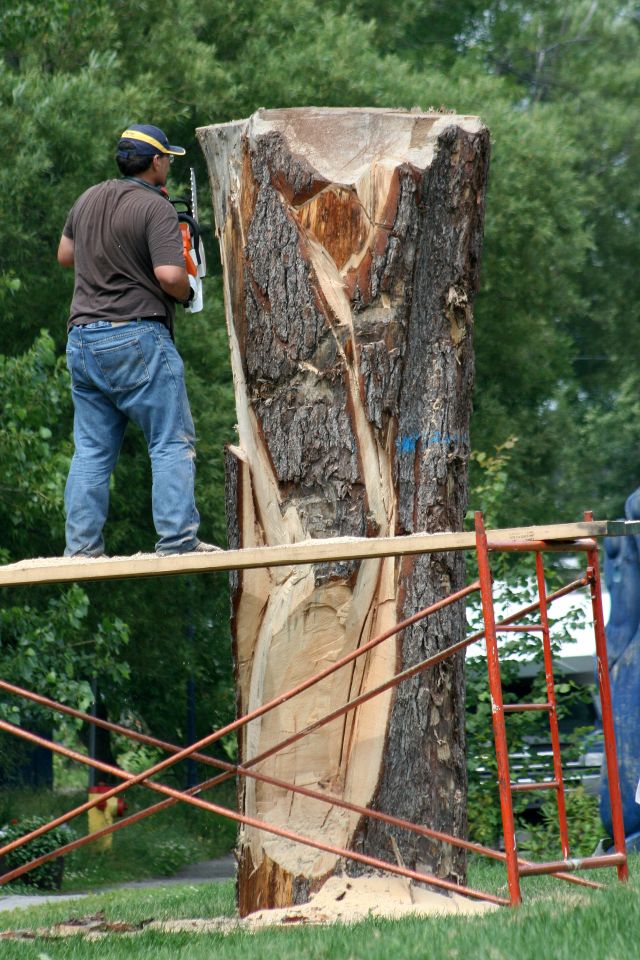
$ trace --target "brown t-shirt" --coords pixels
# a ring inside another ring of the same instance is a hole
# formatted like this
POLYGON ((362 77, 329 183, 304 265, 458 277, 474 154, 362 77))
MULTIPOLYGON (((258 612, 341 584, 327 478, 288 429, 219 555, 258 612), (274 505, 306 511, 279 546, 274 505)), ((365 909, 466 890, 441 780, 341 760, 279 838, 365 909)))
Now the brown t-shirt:
POLYGON ((70 310, 69 325, 89 323, 96 320, 125 320, 140 317, 156 317, 171 328, 175 311, 175 301, 163 292, 153 272, 153 267, 165 265, 184 266, 183 248, 176 211, 169 201, 154 189, 129 180, 108 180, 90 188, 81 195, 69 213, 62 233, 74 242, 75 288, 70 310))

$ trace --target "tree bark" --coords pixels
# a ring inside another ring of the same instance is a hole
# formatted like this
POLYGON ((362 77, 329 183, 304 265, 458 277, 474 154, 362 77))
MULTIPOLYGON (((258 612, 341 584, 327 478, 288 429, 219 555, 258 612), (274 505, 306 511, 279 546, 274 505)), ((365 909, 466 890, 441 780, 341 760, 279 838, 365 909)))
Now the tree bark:
MULTIPOLYGON (((238 419, 238 443, 227 451, 227 507, 230 547, 290 543, 314 537, 387 535, 461 529, 466 508, 473 356, 471 307, 477 290, 489 148, 488 132, 477 118, 416 111, 306 108, 259 111, 247 120, 201 128, 197 133, 208 163, 223 268, 226 310, 238 419)), ((463 553, 246 571, 232 578, 233 627, 238 713, 243 714, 314 673, 413 612, 464 585, 463 553)), ((262 772, 461 835, 466 833, 463 660, 458 657, 370 702, 262 763, 262 772)), ((239 756, 244 762, 345 701, 464 636, 464 611, 458 604, 403 633, 243 730, 239 756)), ((466 865, 462 852, 395 830, 322 803, 244 779, 238 786, 242 811, 311 836, 462 882, 466 865)), ((238 897, 241 913, 303 901, 343 865, 333 856, 246 828, 239 837, 238 897)))

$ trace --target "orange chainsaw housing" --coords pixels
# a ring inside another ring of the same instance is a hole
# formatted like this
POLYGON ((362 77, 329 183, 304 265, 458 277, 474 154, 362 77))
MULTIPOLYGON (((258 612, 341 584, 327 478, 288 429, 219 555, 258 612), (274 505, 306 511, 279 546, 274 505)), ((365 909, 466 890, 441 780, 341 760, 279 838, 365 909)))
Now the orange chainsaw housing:
POLYGON ((182 236, 183 246, 183 251, 187 273, 194 277, 197 277, 197 267, 193 257, 191 255, 192 246, 190 229, 188 224, 181 222, 179 225, 182 236))

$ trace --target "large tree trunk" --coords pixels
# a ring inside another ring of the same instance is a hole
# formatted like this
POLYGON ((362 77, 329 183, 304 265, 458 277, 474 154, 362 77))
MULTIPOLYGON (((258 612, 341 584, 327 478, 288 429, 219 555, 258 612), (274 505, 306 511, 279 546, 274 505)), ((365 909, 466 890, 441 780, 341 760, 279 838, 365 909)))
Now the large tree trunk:
MULTIPOLYGON (((238 445, 229 448, 226 481, 230 546, 292 543, 313 537, 386 535, 461 529, 467 499, 468 434, 473 374, 472 304, 477 288, 489 147, 487 131, 476 118, 416 111, 308 108, 260 111, 247 120, 202 128, 197 132, 208 163, 223 266, 226 308, 238 419, 238 445)), ((453 554, 247 571, 232 580, 238 712, 243 714, 309 676, 406 616, 464 584, 463 555, 453 554)), ((455 659, 370 702, 262 763, 262 772, 462 835, 466 832, 463 659, 455 659)), ((244 729, 239 750, 243 762, 407 665, 463 637, 464 611, 457 605, 418 625, 244 729)), ((245 779, 239 786, 241 810, 305 834, 454 879, 464 879, 465 857, 458 851, 377 824, 340 809, 245 779)), ((239 904, 241 912, 303 901, 339 867, 334 856, 245 828, 239 839, 239 904)))

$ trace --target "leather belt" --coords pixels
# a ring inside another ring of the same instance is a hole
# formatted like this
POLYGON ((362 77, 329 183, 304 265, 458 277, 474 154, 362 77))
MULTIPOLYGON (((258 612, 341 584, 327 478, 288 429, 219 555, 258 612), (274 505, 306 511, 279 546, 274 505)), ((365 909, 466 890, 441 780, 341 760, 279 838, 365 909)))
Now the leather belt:
POLYGON ((153 321, 156 322, 166 322, 166 318, 161 316, 151 316, 147 317, 139 317, 131 318, 127 320, 117 321, 110 321, 112 327, 127 324, 134 322, 138 323, 139 322, 153 321))

